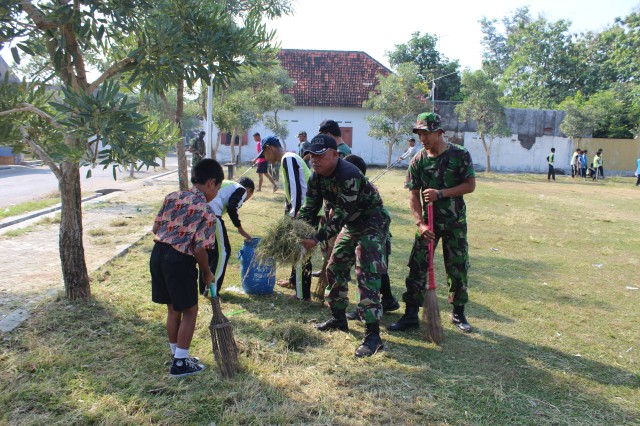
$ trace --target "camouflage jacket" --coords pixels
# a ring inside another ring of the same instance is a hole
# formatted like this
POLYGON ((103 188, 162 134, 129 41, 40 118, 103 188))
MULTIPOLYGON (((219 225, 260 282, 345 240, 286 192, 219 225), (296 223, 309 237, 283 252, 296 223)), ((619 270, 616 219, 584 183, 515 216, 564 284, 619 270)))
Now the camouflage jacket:
POLYGON ((308 182, 305 203, 300 212, 300 218, 311 223, 321 208, 324 200, 326 204, 326 209, 331 209, 333 214, 326 224, 321 227, 316 236, 317 241, 324 241, 338 234, 343 226, 363 227, 369 224, 371 218, 381 214, 386 214, 382 200, 376 188, 362 175, 357 167, 346 161, 339 159, 334 173, 330 176, 326 177, 313 173, 308 182))
MULTIPOLYGON (((463 147, 459 145, 448 143, 444 152, 436 157, 429 157, 426 150, 422 150, 412 158, 407 172, 406 185, 410 190, 422 190, 430 188, 437 189, 442 189, 454 187, 458 185, 468 178, 475 178, 475 173, 471 157, 468 151, 463 147)), ((435 202, 434 206, 435 226, 456 223, 466 223, 466 207, 462 196, 444 198, 435 202)), ((427 204, 423 202, 423 219, 428 222, 427 204)))

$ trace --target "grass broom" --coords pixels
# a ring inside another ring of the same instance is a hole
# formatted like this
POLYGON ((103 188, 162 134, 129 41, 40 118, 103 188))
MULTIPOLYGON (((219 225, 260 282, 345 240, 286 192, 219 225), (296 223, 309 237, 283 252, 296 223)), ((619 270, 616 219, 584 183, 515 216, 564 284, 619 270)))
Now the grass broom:
MULTIPOLYGON (((431 341, 439 345, 443 339, 443 331, 437 298, 434 270, 434 253, 435 245, 434 240, 429 240, 428 245, 428 259, 429 263, 428 268, 428 286, 425 297, 423 309, 423 319, 425 322, 426 337, 428 341, 431 341)), ((428 203, 428 215, 429 219, 428 224, 429 230, 434 231, 434 225, 433 202, 428 203)))
POLYGON ((217 365, 222 377, 226 379, 234 377, 241 369, 238 357, 238 349, 233 336, 232 324, 222 313, 215 283, 209 285, 210 291, 210 299, 213 313, 209 328, 211 337, 213 354, 217 365))

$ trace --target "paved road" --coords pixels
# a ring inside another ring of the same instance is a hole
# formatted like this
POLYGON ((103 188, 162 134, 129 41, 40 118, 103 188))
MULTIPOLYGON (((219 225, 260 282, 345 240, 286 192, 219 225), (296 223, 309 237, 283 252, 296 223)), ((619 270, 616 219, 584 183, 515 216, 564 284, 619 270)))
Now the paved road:
MULTIPOLYGON (((58 182, 54 174, 45 166, 36 167, 14 166, 0 166, 0 209, 13 205, 43 198, 58 192, 58 182)), ((86 174, 90 167, 83 167, 80 172, 82 193, 93 192, 102 189, 119 189, 129 181, 129 172, 124 170, 118 171, 116 180, 114 181, 111 167, 105 170, 100 166, 92 169, 92 177, 87 178, 86 174)), ((166 171, 160 168, 147 170, 144 168, 134 174, 136 179, 143 179, 166 171)), ((177 158, 175 154, 170 154, 166 161, 166 167, 170 170, 177 168, 177 158)), ((187 162, 190 164, 190 157, 187 162)))

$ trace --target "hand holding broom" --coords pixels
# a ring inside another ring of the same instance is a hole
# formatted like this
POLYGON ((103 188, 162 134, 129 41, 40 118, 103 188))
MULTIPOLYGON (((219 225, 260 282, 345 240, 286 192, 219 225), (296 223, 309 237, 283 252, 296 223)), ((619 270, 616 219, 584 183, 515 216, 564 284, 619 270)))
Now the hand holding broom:
MULTIPOLYGON (((434 270, 434 254, 435 244, 434 240, 428 240, 428 286, 424 301, 423 318, 426 324, 426 337, 428 341, 431 341, 439 345, 443 339, 443 332, 437 298, 434 270)), ((434 223, 433 202, 428 202, 428 227, 430 231, 434 232, 434 223)))
POLYGON ((215 282, 212 282, 205 291, 204 295, 210 299, 213 313, 209 328, 212 342, 212 348, 215 360, 219 370, 223 378, 233 378, 235 374, 241 370, 238 358, 238 349, 233 334, 231 322, 226 318, 222 312, 220 305, 215 282))

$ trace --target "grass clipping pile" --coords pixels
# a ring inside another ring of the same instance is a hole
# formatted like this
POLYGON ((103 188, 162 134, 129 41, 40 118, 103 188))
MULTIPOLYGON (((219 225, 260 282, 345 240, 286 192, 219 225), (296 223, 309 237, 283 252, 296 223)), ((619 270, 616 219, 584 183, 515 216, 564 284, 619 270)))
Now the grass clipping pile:
POLYGON ((300 241, 303 239, 312 238, 316 233, 316 229, 307 223, 301 220, 295 220, 288 216, 283 216, 280 220, 275 223, 273 227, 268 230, 266 235, 261 240, 255 252, 255 258, 258 263, 263 264, 269 263, 274 260, 276 264, 283 265, 293 266, 300 260, 305 261, 313 254, 313 250, 306 253, 300 241))

